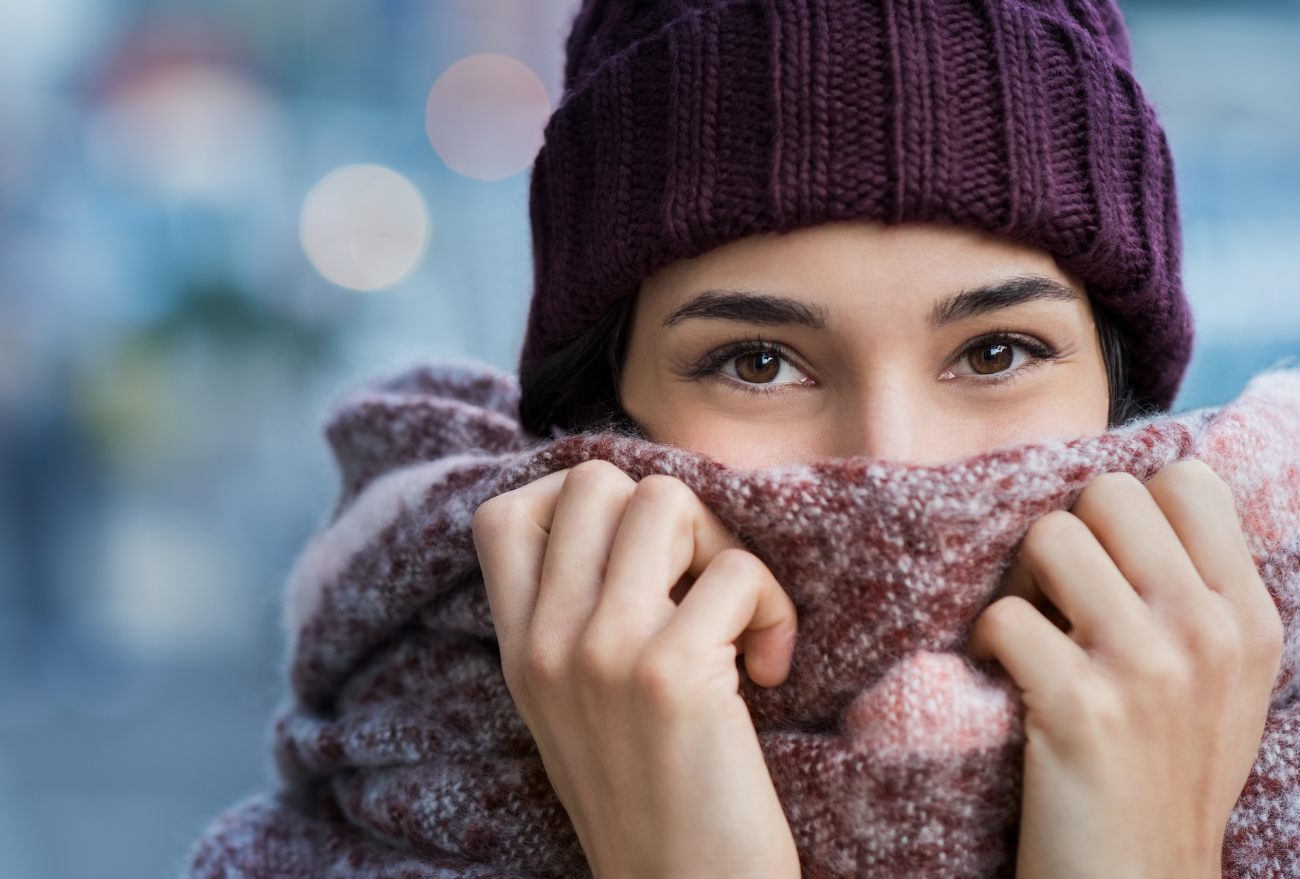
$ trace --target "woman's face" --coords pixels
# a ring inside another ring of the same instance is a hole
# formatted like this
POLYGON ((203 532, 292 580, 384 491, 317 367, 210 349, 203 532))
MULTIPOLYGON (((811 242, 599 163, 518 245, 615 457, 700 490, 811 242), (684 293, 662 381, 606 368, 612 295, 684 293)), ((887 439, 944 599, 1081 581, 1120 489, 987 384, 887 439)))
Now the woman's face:
POLYGON ((1071 438, 1103 431, 1109 418, 1107 377, 1091 309, 1081 281, 1061 270, 1050 253, 987 234, 948 226, 839 223, 736 241, 694 259, 675 262, 643 282, 635 308, 621 388, 623 408, 652 440, 700 452, 732 466, 761 467, 834 457, 865 456, 932 465, 1007 445, 1049 438, 1071 438))

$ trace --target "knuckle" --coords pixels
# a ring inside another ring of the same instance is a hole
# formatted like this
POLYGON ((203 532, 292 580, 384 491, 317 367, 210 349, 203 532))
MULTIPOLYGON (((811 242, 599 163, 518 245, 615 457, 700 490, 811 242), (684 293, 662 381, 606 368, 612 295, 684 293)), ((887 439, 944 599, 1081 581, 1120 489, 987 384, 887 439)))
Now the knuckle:
POLYGON ((1239 632, 1234 624, 1216 615, 1209 623, 1201 627, 1195 638, 1194 648, 1198 656, 1215 674, 1236 676, 1236 672, 1242 668, 1245 660, 1245 650, 1239 632))
POLYGON ((1208 503, 1235 508, 1235 501, 1230 487, 1214 470, 1200 460, 1190 459, 1171 464, 1153 478, 1153 487, 1174 497, 1192 503, 1208 503))
POLYGON ((1227 486, 1214 470, 1202 461, 1195 459, 1187 459, 1170 465, 1161 471, 1170 479, 1186 484, 1226 490, 1227 486))
POLYGON ((988 633, 995 636, 1013 630, 1024 611, 1026 603, 1024 599, 1012 596, 1000 599, 985 609, 981 617, 980 625, 984 627, 988 633))
POLYGON ((680 659, 674 653, 664 650, 648 649, 639 658, 633 669, 633 682, 639 697, 646 705, 659 712, 666 712, 677 706, 680 701, 683 677, 679 668, 680 659))
POLYGON ((637 484, 635 491, 635 497, 643 501, 658 505, 676 506, 694 500, 695 494, 683 483, 674 477, 657 474, 643 477, 637 484))
POLYGON ((1090 687, 1079 694, 1080 704, 1083 710, 1083 722, 1102 738, 1112 740, 1118 737, 1129 724, 1129 714, 1120 698, 1100 687, 1090 687))
POLYGON ((594 492, 616 491, 626 488, 633 481, 625 473, 612 463, 597 458, 580 463, 573 468, 566 479, 566 487, 569 491, 594 492))
POLYGON ((1052 511, 1033 522, 1026 533, 1025 548, 1034 549, 1067 541, 1082 539, 1087 529, 1077 517, 1067 511, 1052 511))
POLYGON ((1093 478, 1083 490, 1073 507, 1075 514, 1085 519, 1093 513, 1117 504, 1122 504, 1138 500, 1148 494, 1146 487, 1130 473, 1120 471, 1101 474, 1093 478))
POLYGON ((1142 650, 1135 664, 1135 670, 1143 686, 1147 691, 1162 695, 1166 700, 1176 694, 1184 694, 1191 688, 1193 676, 1190 662, 1176 650, 1166 645, 1161 645, 1142 650))
POLYGON ((971 633, 972 640, 984 658, 996 657, 1003 651, 1013 647, 1021 640, 1026 615, 1037 613, 1027 601, 1017 596, 1008 596, 998 600, 984 610, 977 619, 971 633))
POLYGON ((1095 494, 1133 494, 1145 492, 1145 488, 1139 480, 1131 474, 1123 471, 1102 474, 1094 478, 1085 489, 1085 493, 1091 492, 1095 494))
POLYGON ((576 475, 581 479, 603 480, 623 473, 616 466, 609 462, 599 459, 591 459, 578 464, 571 469, 569 479, 576 475))
POLYGON ((515 519, 517 501, 507 494, 491 498, 480 505, 475 512, 471 524, 475 540, 491 542, 501 538, 510 529, 510 523, 515 519))
POLYGON ((527 644, 521 658, 519 673, 522 683, 531 691, 544 691, 552 688, 564 676, 564 665, 560 656, 546 644, 534 639, 527 644))
POLYGON ((1051 713, 1061 721, 1064 728, 1072 731, 1075 735, 1090 732, 1095 736, 1110 737, 1125 724, 1125 714, 1122 702, 1111 689, 1084 670, 1066 675, 1057 686, 1053 694, 1055 704, 1051 713))
POLYGON ((607 689, 614 685, 618 676, 617 663, 618 651, 605 640, 589 634, 579 640, 575 648, 573 658, 574 674, 585 686, 601 690, 607 689))
POLYGON ((713 558, 708 567, 733 579, 749 581, 762 579, 769 575, 769 571, 766 565, 752 553, 746 550, 738 548, 728 548, 720 552, 713 558))

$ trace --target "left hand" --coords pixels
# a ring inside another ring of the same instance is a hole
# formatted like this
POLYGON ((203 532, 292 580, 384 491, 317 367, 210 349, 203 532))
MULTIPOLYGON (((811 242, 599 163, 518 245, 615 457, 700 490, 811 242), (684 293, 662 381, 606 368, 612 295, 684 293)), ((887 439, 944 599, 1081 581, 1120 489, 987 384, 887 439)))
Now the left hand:
POLYGON ((1085 489, 1071 512, 1050 513, 1031 526, 1009 580, 1010 595, 991 605, 976 623, 969 646, 974 657, 999 660, 1023 692, 1027 735, 1018 879, 1219 879, 1224 829, 1256 758, 1280 658, 1283 635, 1278 613, 1258 574, 1244 540, 1230 491, 1208 467, 1195 461, 1171 465, 1144 486, 1126 473, 1098 477, 1085 489), (1064 633, 1038 609, 1050 601, 1071 624, 1064 633))

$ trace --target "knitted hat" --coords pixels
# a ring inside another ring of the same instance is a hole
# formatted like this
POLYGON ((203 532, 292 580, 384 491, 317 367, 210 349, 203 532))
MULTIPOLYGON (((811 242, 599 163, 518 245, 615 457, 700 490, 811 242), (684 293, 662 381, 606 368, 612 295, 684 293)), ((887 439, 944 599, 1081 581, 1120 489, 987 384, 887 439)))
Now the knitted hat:
POLYGON ((1126 338, 1131 376, 1139 399, 1170 406, 1190 355, 1193 328, 1180 280, 1180 239, 1172 164, 1164 134, 1134 79, 1124 23, 1110 0, 584 0, 569 41, 565 97, 547 127, 530 186, 536 281, 523 352, 525 364, 544 358, 596 323, 613 303, 636 292, 641 281, 667 264, 746 236, 845 220, 944 222, 979 228, 1046 249, 1086 282, 1091 296, 1114 312, 1126 338))

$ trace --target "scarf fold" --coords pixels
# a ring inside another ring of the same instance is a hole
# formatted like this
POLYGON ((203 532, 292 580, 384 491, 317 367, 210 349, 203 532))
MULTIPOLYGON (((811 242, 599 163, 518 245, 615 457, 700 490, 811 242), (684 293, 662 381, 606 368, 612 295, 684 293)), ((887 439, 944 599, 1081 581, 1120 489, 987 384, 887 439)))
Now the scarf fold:
POLYGON ((679 478, 770 567, 799 610, 799 630, 790 680, 771 690, 740 684, 808 877, 971 879, 1012 875, 1018 815, 1022 733, 1018 697, 1004 676, 966 660, 961 652, 969 626, 994 597, 1028 525, 1048 511, 1068 508, 1092 477, 1121 470, 1145 481, 1173 462, 1194 457, 1207 462, 1232 488, 1254 559, 1284 617, 1286 648, 1258 761, 1229 824, 1225 845, 1225 877, 1300 877, 1300 423, 1300 372, 1274 372, 1257 378, 1239 400, 1219 410, 1160 417, 1097 437, 1008 448, 933 468, 853 458, 759 471, 732 470, 699 455, 617 435, 579 435, 540 444, 516 422, 517 387, 509 376, 463 367, 426 367, 365 389, 340 404, 327 429, 344 481, 337 513, 300 558, 289 583, 292 703, 274 726, 281 792, 245 803, 220 818, 194 851, 192 877, 381 879, 576 877, 590 875, 580 847, 506 688, 469 527, 482 501, 584 460, 605 459, 636 478, 660 472, 679 478))

